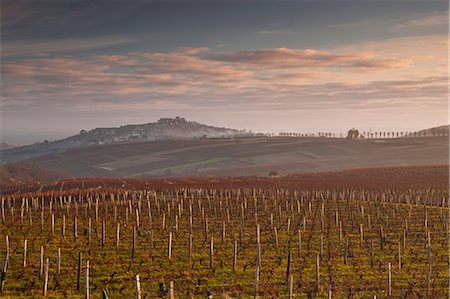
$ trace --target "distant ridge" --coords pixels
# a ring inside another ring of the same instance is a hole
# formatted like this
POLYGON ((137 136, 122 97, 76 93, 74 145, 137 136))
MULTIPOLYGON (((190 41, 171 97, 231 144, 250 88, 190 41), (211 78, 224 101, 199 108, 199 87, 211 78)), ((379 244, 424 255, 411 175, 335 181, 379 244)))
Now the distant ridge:
POLYGON ((0 150, 3 150, 15 148, 16 146, 8 144, 9 143, 1 142, 0 145, 0 150))
POLYGON ((449 134, 450 129, 450 125, 444 125, 436 127, 435 127, 419 131, 418 132, 418 133, 423 135, 424 133, 428 136, 448 136, 449 134))
POLYGON ((33 144, 12 149, 2 150, 0 158, 2 163, 18 161, 46 154, 54 153, 63 150, 78 148, 111 144, 130 143, 160 140, 184 140, 204 138, 226 138, 252 136, 254 134, 249 131, 206 125, 193 121, 189 121, 181 117, 173 118, 160 118, 157 122, 134 125, 126 125, 118 127, 106 128, 96 128, 89 131, 81 130, 79 134, 64 139, 53 141, 46 141, 33 144))
POLYGON ((18 162, 14 163, 10 163, 5 165, 0 165, 0 187, 30 183, 45 184, 54 183, 57 179, 68 176, 54 171, 41 168, 36 165, 24 162, 18 162))

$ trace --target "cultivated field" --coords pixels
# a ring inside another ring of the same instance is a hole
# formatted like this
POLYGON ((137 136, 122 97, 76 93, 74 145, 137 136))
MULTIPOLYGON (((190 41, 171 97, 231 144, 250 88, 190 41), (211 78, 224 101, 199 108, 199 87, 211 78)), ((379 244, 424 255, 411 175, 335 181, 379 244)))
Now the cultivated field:
MULTIPOLYGON (((173 140, 107 145, 68 150, 49 155, 34 158, 27 161, 43 168, 76 177, 156 177, 179 176, 223 176, 266 175, 273 171, 283 174, 317 171, 326 172, 346 169, 397 166, 434 165, 448 164, 448 137, 396 138, 392 139, 349 140, 341 138, 272 137, 254 138, 187 140, 173 140)), ((7 153, 2 154, 7 157, 7 153)))
POLYGON ((449 267, 448 226, 448 166, 435 167, 415 167, 349 171, 336 173, 308 174, 276 178, 257 178, 113 179, 78 179, 61 181, 57 184, 39 187, 30 185, 2 190, 1 209, 0 254, 5 257, 2 270, 2 295, 6 297, 40 297, 45 293, 47 297, 83 298, 88 290, 90 297, 127 298, 171 298, 205 298, 210 290, 214 297, 250 298, 254 296, 276 298, 371 298, 375 295, 379 298, 448 298, 449 267))

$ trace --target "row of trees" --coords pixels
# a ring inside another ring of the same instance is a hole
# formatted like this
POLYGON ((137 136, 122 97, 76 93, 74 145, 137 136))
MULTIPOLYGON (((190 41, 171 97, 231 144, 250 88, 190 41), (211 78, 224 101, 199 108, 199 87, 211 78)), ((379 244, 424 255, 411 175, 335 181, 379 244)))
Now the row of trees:
MULTIPOLYGON (((410 131, 386 131, 372 132, 368 131, 360 132, 353 129, 349 131, 354 130, 351 134, 350 138, 367 139, 390 138, 420 137, 426 137, 447 136, 450 134, 445 131, 418 131, 414 132, 410 131), (356 135, 354 132, 357 132, 356 135)), ((334 133, 330 132, 307 133, 285 132, 280 132, 277 136, 290 137, 308 137, 339 138, 343 138, 343 134, 341 133, 338 135, 334 133)), ((275 136, 275 134, 271 133, 269 134, 264 134, 267 136, 275 136)))

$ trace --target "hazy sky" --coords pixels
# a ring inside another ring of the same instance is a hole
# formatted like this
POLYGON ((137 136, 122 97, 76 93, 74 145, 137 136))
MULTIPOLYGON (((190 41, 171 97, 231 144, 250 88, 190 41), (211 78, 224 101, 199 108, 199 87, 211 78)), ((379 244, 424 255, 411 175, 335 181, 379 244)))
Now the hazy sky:
POLYGON ((339 132, 355 127, 364 130, 414 130, 448 123, 448 1, 317 1, 313 2, 295 1, 163 1, 41 1, 1 0, 1 141, 18 144, 49 138, 53 139, 77 133, 82 129, 152 122, 162 117, 178 115, 207 124, 260 131, 339 132))

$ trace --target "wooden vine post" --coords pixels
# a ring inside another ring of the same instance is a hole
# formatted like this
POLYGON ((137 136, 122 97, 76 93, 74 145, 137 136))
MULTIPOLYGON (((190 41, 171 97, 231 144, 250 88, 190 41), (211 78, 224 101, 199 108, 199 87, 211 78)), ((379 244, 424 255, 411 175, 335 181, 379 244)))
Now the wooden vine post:
POLYGON ((210 250, 209 254, 210 262, 210 268, 212 269, 214 266, 214 242, 213 237, 210 237, 210 250))
POLYGON ((85 299, 89 299, 90 294, 89 289, 89 260, 86 261, 85 278, 85 299))
POLYGON ((26 239, 24 239, 24 243, 23 256, 23 268, 25 268, 27 263, 27 254, 28 240, 26 239))
POLYGON ((388 298, 391 298, 392 294, 392 287, 391 282, 392 284, 391 269, 391 264, 390 261, 387 265, 387 290, 388 298))
POLYGON ((44 277, 43 294, 42 292, 44 298, 45 297, 47 296, 48 281, 49 263, 49 258, 47 258, 45 264, 44 273, 44 277))
POLYGON ((6 243, 6 247, 4 259, 2 267, 0 282, 0 293, 3 293, 5 278, 6 280, 6 276, 9 260, 10 249, 9 236, 7 236, 5 237, 6 243))
POLYGON ((82 262, 82 252, 80 251, 78 255, 77 275, 77 291, 80 291, 81 284, 81 280, 82 262))
POLYGON ((175 299, 174 285, 174 281, 171 280, 169 283, 169 289, 168 291, 169 299, 175 299))
POLYGON ((135 288, 135 298, 137 299, 141 299, 141 294, 140 283, 140 279, 139 274, 136 274, 134 278, 135 288))

